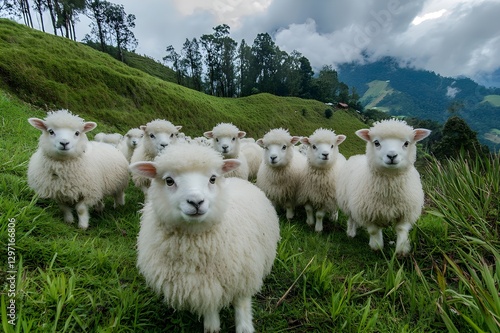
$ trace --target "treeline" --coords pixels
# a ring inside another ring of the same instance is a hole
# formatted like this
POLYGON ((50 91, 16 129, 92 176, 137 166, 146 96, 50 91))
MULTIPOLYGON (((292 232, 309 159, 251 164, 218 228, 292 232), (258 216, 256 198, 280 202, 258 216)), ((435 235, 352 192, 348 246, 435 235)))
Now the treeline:
POLYGON ((138 43, 131 29, 135 27, 135 15, 126 13, 123 6, 106 1, 96 0, 31 0, 0 0, 0 15, 15 18, 22 18, 25 25, 34 28, 32 10, 38 17, 36 18, 40 23, 42 31, 46 32, 45 14, 47 13, 50 18, 50 22, 53 34, 63 36, 76 41, 75 25, 79 20, 80 15, 86 15, 91 21, 91 33, 83 38, 83 42, 95 42, 100 46, 100 50, 106 52, 108 46, 115 46, 118 51, 118 57, 122 62, 124 59, 124 51, 134 51, 138 43))
POLYGON ((262 92, 269 93, 280 96, 291 96, 333 103, 341 102, 357 109, 362 108, 359 102, 359 96, 355 89, 351 89, 344 83, 339 81, 337 72, 332 66, 324 65, 316 76, 309 60, 299 52, 295 51, 288 53, 279 49, 268 33, 258 33, 251 46, 244 40, 238 43, 230 37, 230 27, 224 24, 213 28, 213 33, 203 35, 199 38, 187 39, 183 45, 182 49, 178 51, 171 45, 166 48, 166 54, 163 60, 170 64, 176 73, 177 83, 213 95, 223 97, 240 97, 262 92))

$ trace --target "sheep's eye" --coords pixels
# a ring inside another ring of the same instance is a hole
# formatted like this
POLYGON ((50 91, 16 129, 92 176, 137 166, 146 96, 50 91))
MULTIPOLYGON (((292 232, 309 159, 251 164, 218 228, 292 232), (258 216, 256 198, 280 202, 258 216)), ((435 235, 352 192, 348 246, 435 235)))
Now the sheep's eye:
POLYGON ((334 147, 334 145, 331 145, 331 149, 335 148, 334 147))
POLYGON ((235 141, 235 138, 233 136, 232 141, 235 141))
POLYGON ((150 138, 154 139, 155 137, 156 136, 152 133, 148 136, 150 136, 150 138))
POLYGON ((80 134, 79 130, 78 132, 77 130, 75 133, 75 136, 79 136, 80 134))
POLYGON ((312 147, 315 151, 317 148, 314 144, 312 147))
POLYGON ((168 177, 166 179, 165 177, 165 182, 167 186, 173 186, 175 183, 176 182, 172 179, 174 178, 168 177))
POLYGON ((409 141, 407 141, 404 143, 404 147, 408 147, 409 145, 409 141))
POLYGON ((216 142, 219 142, 219 140, 220 139, 216 138, 216 142))
POLYGON ((286 150, 287 146, 285 145, 283 145, 282 148, 282 150, 286 150))
POLYGON ((143 138, 144 134, 140 134, 142 135, 139 137, 143 138))
POLYGON ((56 133, 51 129, 49 129, 48 132, 50 135, 54 135, 56 133))
POLYGON ((214 175, 213 174, 210 178, 209 182, 212 184, 214 184, 216 180, 216 176, 214 175))
POLYGON ((174 134, 173 133, 169 136, 172 138, 173 138, 174 134))
POLYGON ((374 143, 375 147, 380 147, 380 142, 377 140, 376 140, 372 143, 374 143))

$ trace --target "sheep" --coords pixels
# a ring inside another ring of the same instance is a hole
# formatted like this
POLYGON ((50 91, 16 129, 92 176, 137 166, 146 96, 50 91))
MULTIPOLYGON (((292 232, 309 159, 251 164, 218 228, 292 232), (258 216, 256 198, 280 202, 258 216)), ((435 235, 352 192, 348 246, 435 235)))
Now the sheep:
MULTIPOLYGON (((161 119, 156 119, 144 125, 140 126, 140 128, 145 134, 141 144, 133 152, 130 162, 132 163, 140 161, 151 161, 169 145, 177 142, 177 134, 182 127, 183 126, 175 126, 169 121, 161 119)), ((146 177, 143 177, 137 174, 132 174, 132 179, 136 187, 142 188, 143 193, 147 193, 147 190, 150 184, 150 179, 146 177)))
POLYGON ((249 172, 248 177, 249 180, 256 180, 258 171, 261 163, 262 163, 263 153, 262 147, 257 144, 254 139, 254 141, 245 141, 241 146, 241 152, 245 157, 246 161, 247 160, 249 172))
POLYGON ((113 146, 99 142, 89 141, 86 134, 97 126, 95 122, 86 122, 81 118, 67 110, 48 112, 47 119, 29 118, 28 122, 34 127, 42 131, 37 151, 31 156, 28 167, 27 177, 29 185, 39 197, 53 199, 58 203, 64 215, 64 220, 68 223, 73 223, 73 215, 70 206, 75 205, 78 216, 78 226, 83 229, 87 229, 89 224, 89 208, 96 205, 99 210, 104 209, 102 199, 107 195, 114 195, 115 206, 125 204, 125 191, 129 178, 128 163, 124 156, 113 146))
POLYGON ((124 155, 129 162, 130 162, 132 155, 134 151, 141 142, 144 135, 144 131, 138 128, 133 128, 128 131, 123 137, 117 147, 124 155))
POLYGON ((244 154, 241 153, 240 146, 240 139, 246 135, 246 132, 240 130, 234 125, 230 123, 219 123, 210 131, 204 132, 203 135, 207 138, 212 140, 212 147, 217 151, 221 153, 224 158, 230 159, 235 158, 239 159, 241 163, 240 167, 224 175, 226 177, 237 177, 248 180, 249 176, 249 172, 248 163, 244 154))
POLYGON ((137 266, 147 283, 157 294, 162 294, 167 304, 177 310, 189 310, 203 318, 204 332, 220 332, 220 310, 232 303, 235 309, 236 333, 253 332, 251 297, 260 290, 264 279, 271 271, 276 254, 279 237, 279 223, 277 213, 263 192, 250 182, 235 177, 227 178, 222 175, 237 168, 241 161, 234 159, 225 159, 210 147, 186 144, 169 145, 153 162, 137 162, 130 165, 131 171, 152 179, 145 205, 141 212, 140 229, 137 242, 137 266))
POLYGON ((348 217, 347 236, 355 237, 358 226, 364 226, 370 235, 369 246, 374 250, 382 250, 383 244, 382 228, 393 225, 397 234, 396 249, 396 254, 404 256, 408 254, 411 248, 408 238, 409 231, 420 216, 424 201, 424 195, 419 174, 414 165, 416 158, 416 143, 430 135, 430 130, 418 128, 414 129, 401 120, 390 119, 374 123, 370 129, 363 129, 356 131, 356 135, 366 141, 366 153, 362 155, 356 155, 349 158, 340 172, 337 187, 337 198, 340 208, 348 217))
POLYGON ((282 128, 269 130, 263 137, 255 142, 264 149, 263 160, 259 168, 257 176, 256 185, 264 191, 276 208, 280 208, 284 207, 286 210, 286 216, 288 220, 293 218, 295 211, 297 188, 307 162, 305 156, 295 152, 294 146, 301 138, 297 136, 291 136, 288 131, 282 128))
POLYGON ((117 147, 123 137, 120 133, 111 133, 107 134, 107 133, 100 132, 94 136, 94 141, 102 142, 110 144, 116 147, 117 147))
POLYGON ((339 152, 339 145, 346 139, 346 135, 336 135, 334 131, 320 128, 315 131, 310 137, 304 137, 300 139, 302 146, 306 146, 307 158, 308 163, 298 188, 297 205, 304 205, 306 211, 307 217, 306 221, 308 225, 313 225, 315 221, 315 231, 320 233, 323 229, 323 218, 329 211, 332 221, 336 221, 338 217, 338 210, 335 192, 336 181, 339 171, 346 161, 345 157, 339 152), (314 217, 314 210, 317 211, 314 217))

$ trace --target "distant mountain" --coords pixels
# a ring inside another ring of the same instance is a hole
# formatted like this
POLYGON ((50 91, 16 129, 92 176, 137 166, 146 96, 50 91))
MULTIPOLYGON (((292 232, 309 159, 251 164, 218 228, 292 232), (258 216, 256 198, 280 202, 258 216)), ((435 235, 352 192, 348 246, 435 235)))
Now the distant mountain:
POLYGON ((500 149, 500 88, 487 88, 466 77, 452 78, 439 75, 433 72, 407 67, 393 58, 387 57, 378 61, 364 64, 348 63, 339 66, 338 71, 339 79, 351 87, 355 87, 361 98, 362 105, 366 108, 375 108, 387 112, 391 115, 413 117, 432 120, 444 123, 450 115, 449 108, 453 105, 458 106, 458 113, 478 135, 480 141, 496 151, 500 149))

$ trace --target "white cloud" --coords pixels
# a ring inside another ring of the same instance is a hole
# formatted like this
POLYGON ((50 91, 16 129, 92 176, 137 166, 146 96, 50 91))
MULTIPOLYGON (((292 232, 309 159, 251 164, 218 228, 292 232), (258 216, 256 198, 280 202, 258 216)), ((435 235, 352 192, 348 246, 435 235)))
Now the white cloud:
POLYGON ((441 10, 433 12, 427 13, 421 16, 416 16, 414 20, 413 19, 412 24, 417 25, 418 25, 425 21, 439 18, 443 16, 447 11, 446 9, 441 9, 441 10))

